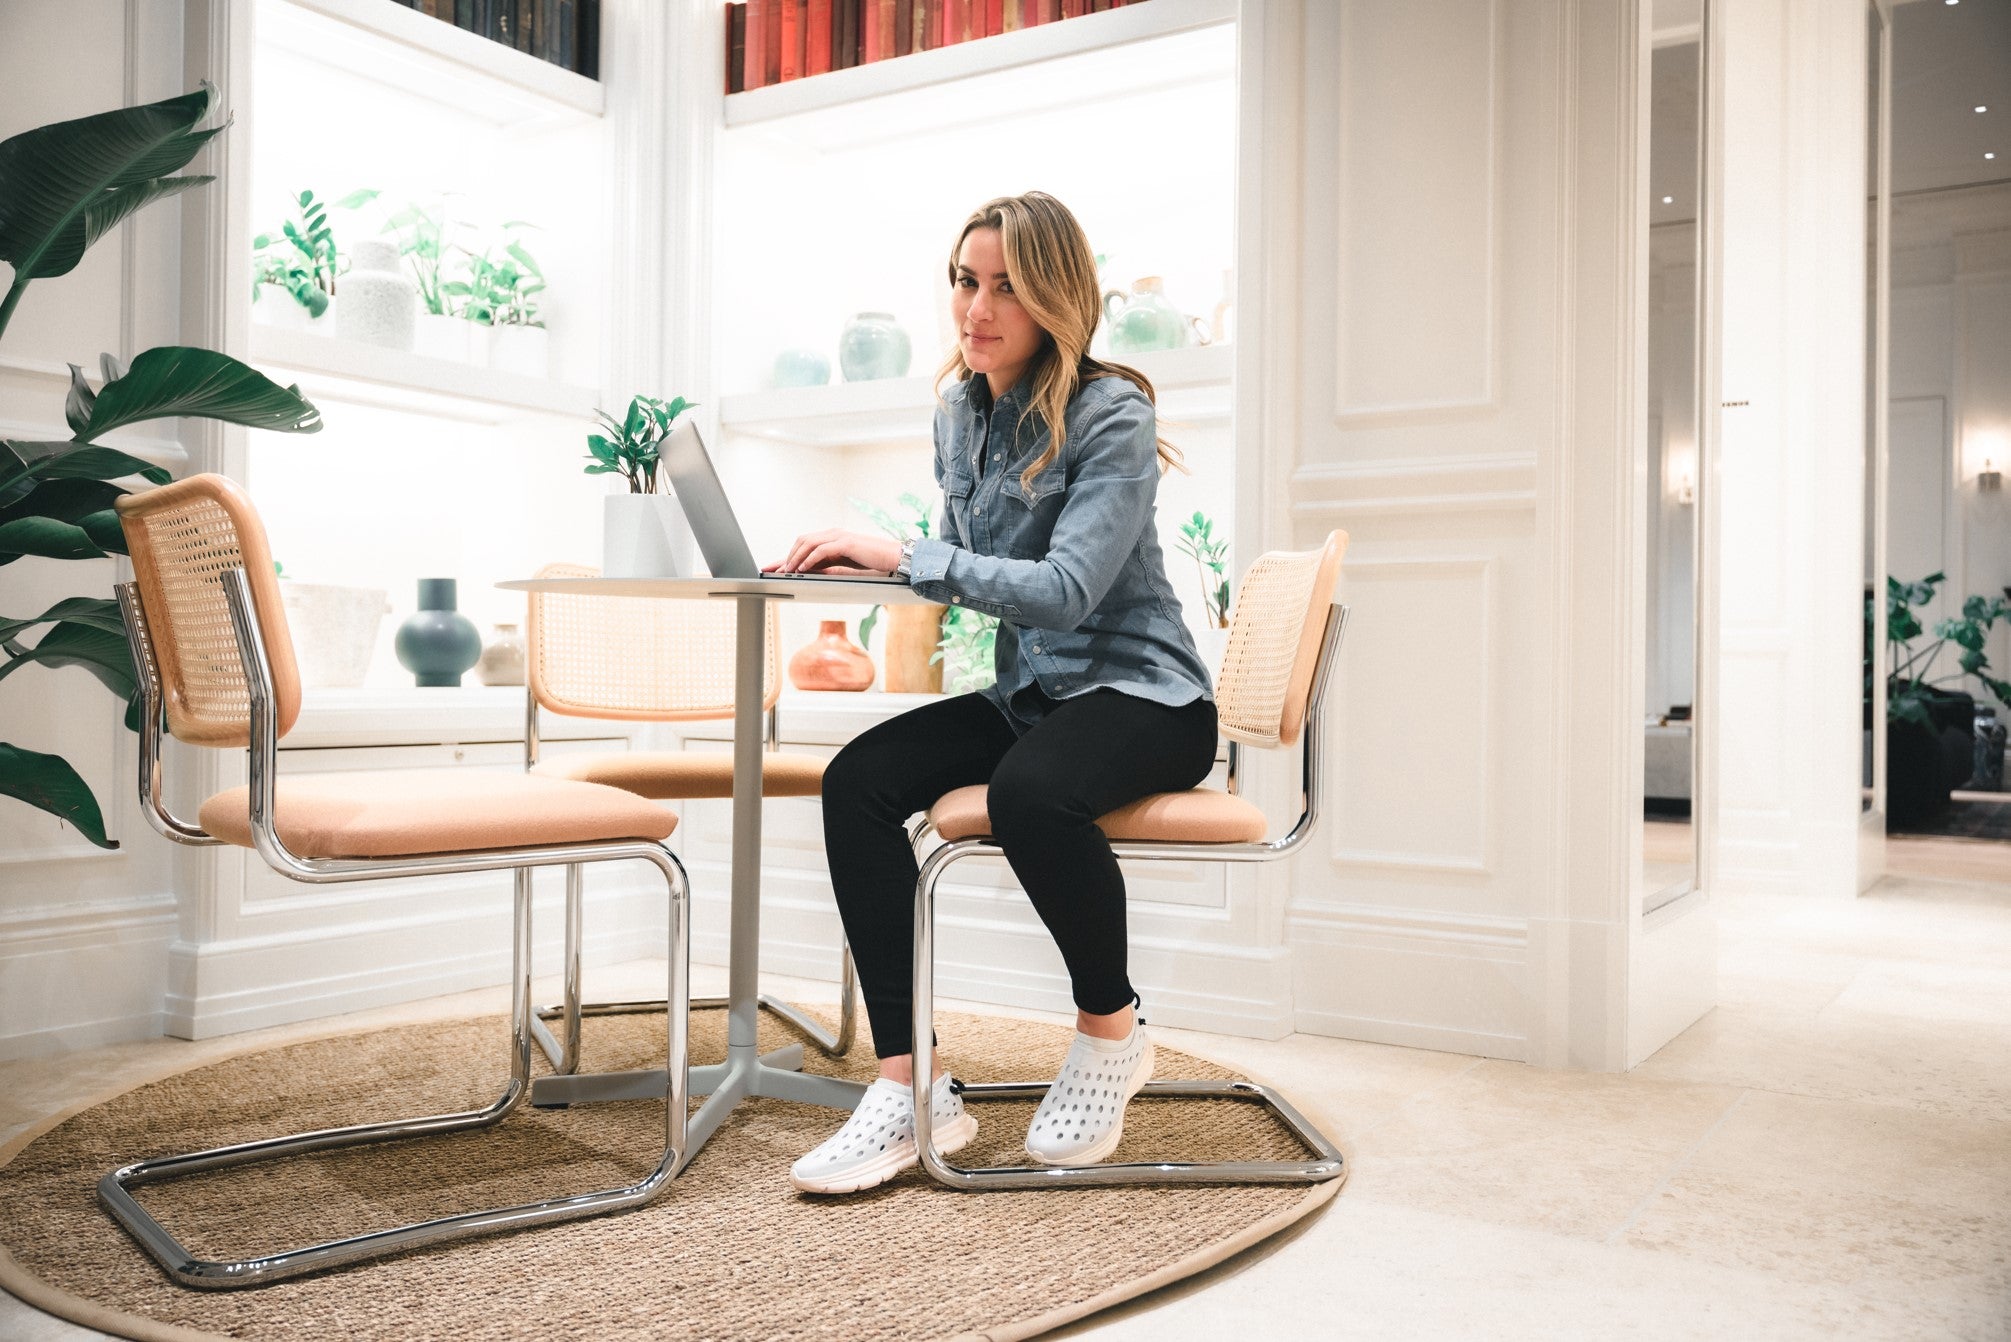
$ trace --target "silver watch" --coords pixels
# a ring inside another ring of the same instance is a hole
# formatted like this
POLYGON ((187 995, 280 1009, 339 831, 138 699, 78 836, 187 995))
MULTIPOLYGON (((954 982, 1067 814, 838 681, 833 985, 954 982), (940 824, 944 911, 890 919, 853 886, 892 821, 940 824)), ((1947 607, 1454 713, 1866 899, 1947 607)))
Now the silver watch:
POLYGON ((916 542, 912 539, 901 541, 899 555, 899 560, 894 570, 894 575, 905 578, 911 577, 913 554, 916 542))

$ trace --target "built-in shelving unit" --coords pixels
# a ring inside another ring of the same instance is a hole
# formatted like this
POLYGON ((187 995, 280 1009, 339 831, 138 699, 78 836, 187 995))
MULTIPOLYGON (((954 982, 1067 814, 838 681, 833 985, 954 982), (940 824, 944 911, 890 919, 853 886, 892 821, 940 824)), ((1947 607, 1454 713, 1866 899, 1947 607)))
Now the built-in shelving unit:
POLYGON ((606 102, 603 84, 413 10, 381 0, 287 0, 261 11, 261 41, 306 55, 328 66, 405 92, 422 91, 442 102, 502 126, 525 129, 604 114, 606 102))
MULTIPOLYGON (((1059 63, 1073 56, 1107 53, 1129 44, 1231 22, 1236 18, 1239 0, 1150 0, 1144 3, 827 73, 725 96, 725 123, 729 128, 813 113, 833 113, 842 118, 876 98, 955 85, 955 99, 990 109, 1025 106, 1023 101, 995 97, 1011 90, 991 77, 1017 71, 1041 88, 1079 99, 1103 97, 1118 89, 1071 84, 1059 63)), ((1156 74, 1148 64, 1138 69, 1148 79, 1156 74)))
MULTIPOLYGON (((723 398, 720 415, 723 428, 771 440, 835 448, 929 439, 935 402, 934 378, 925 376, 750 392, 723 398)), ((1155 384, 1162 418, 1200 423, 1228 417, 1233 351, 1229 346, 1206 346, 1110 357, 1141 370, 1155 384)))
POLYGON ((538 379, 481 366, 386 349, 307 332, 256 325, 252 336, 251 361, 280 380, 298 380, 311 400, 318 394, 349 402, 442 415, 450 418, 495 423, 525 411, 537 411, 589 421, 598 403, 598 393, 591 388, 538 379))

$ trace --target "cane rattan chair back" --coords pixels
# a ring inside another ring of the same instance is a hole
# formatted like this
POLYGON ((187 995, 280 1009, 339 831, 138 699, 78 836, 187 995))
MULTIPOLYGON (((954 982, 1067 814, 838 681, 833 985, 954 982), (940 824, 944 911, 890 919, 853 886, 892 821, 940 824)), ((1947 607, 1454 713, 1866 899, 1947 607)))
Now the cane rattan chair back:
POLYGON ((208 473, 118 499, 116 506, 149 622, 150 643, 145 652, 159 677, 169 732, 184 742, 215 747, 247 747, 250 741, 250 692, 222 581, 226 571, 244 569, 272 670, 277 729, 282 736, 293 726, 301 706, 301 686, 278 583, 264 529, 250 501, 233 481, 208 473))
POLYGON ((1301 552, 1273 552, 1259 556, 1245 575, 1236 601, 1223 661, 1217 675, 1217 704, 1221 734, 1230 739, 1257 746, 1289 746, 1296 742, 1303 727, 1326 622, 1347 541, 1346 532, 1333 531, 1319 549, 1301 552))
MULTIPOLYGON (((688 721, 730 718, 734 711, 734 674, 737 603, 728 601, 671 601, 634 597, 534 593, 530 596, 527 629, 527 675, 530 692, 542 708, 564 715, 635 721, 688 721)), ((763 709, 773 708, 780 695, 779 617, 774 603, 768 603, 763 709)), ((581 565, 551 564, 535 575, 540 578, 596 578, 599 570, 581 565)))

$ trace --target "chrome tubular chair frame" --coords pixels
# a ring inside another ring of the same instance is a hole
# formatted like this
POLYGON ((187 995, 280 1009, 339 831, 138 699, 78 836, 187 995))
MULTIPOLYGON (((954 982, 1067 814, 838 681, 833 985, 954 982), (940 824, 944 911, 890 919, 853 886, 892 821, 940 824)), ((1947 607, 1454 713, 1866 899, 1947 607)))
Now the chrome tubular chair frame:
MULTIPOLYGON (((1017 1189, 1161 1184, 1318 1183, 1341 1177, 1346 1166, 1339 1148, 1274 1089, 1246 1081, 1153 1080, 1140 1091, 1138 1100, 1177 1098, 1235 1099, 1263 1104, 1315 1157, 1301 1161, 1149 1162, 1071 1166, 1017 1166, 976 1169, 954 1165, 936 1148, 929 1105, 915 1105, 915 1129, 921 1164, 936 1181, 960 1191, 981 1192, 1017 1189)), ((1317 822, 1320 799, 1320 703, 1346 624, 1348 608, 1335 604, 1328 608, 1301 737, 1301 816, 1283 837, 1258 843, 1112 842, 1112 851, 1122 860, 1252 863, 1278 860, 1301 846, 1317 822)), ((989 838, 973 837, 943 843, 921 861, 915 909, 913 1065, 917 1077, 933 1073, 934 915, 937 884, 952 864, 971 856, 1003 856, 1003 849, 989 838)), ((1050 1082, 964 1083, 963 1100, 1039 1100, 1050 1082)), ((1238 790, 1239 751, 1234 741, 1229 744, 1229 792, 1238 790)), ((918 853, 933 830, 925 822, 912 835, 918 853)))
MULTIPOLYGON (((668 1010, 667 1002, 651 1000, 595 1003, 582 1002, 583 874, 576 865, 566 870, 563 1001, 534 1007, 531 1028, 535 1040, 558 1076, 577 1074, 581 1056, 581 1019, 590 1017, 661 1012, 668 1010), (560 1021, 560 1034, 555 1036, 548 1022, 560 1021)), ((765 993, 758 997, 759 1006, 790 1023, 828 1058, 848 1054, 856 1033, 856 971, 848 943, 841 942, 839 1024, 835 1033, 792 1004, 765 993)), ((540 710, 536 695, 526 687, 525 768, 537 765, 541 747, 540 710)), ((771 706, 766 715, 766 746, 770 751, 779 747, 779 713, 771 706)), ((725 1009, 730 1003, 725 995, 691 998, 690 1010, 725 1009)))
MULTIPOLYGON (((668 1013, 665 1039, 667 1058, 665 1151, 654 1171, 636 1184, 433 1219, 239 1260, 217 1261, 196 1258, 131 1195, 137 1187, 188 1174, 298 1154, 494 1125, 515 1110, 529 1092, 531 1057, 531 869, 632 859, 650 863, 664 876, 669 894, 668 998, 679 1003, 688 996, 689 888, 679 859, 662 843, 635 840, 381 859, 313 859, 289 852, 274 827, 277 733, 272 672, 243 569, 221 575, 250 694, 249 805, 255 848, 265 861, 291 879, 315 884, 508 869, 514 873, 510 1076, 499 1097, 478 1109, 316 1131, 135 1162, 103 1176, 98 1185, 99 1202, 180 1285, 206 1289, 244 1288, 430 1244, 632 1208, 657 1197, 687 1162, 688 1023, 680 1010, 668 1013)), ((140 783, 143 807, 156 829, 178 843, 209 845, 221 841, 171 815, 162 801, 160 783, 162 691, 136 584, 126 583, 117 592, 143 690, 140 783)))

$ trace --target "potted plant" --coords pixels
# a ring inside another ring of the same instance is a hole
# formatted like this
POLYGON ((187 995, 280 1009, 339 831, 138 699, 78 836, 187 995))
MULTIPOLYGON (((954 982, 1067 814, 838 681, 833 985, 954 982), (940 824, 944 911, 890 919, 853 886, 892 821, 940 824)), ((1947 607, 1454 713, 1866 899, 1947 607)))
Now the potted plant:
POLYGON ((996 683, 995 648, 999 619, 958 605, 949 608, 943 619, 941 643, 931 660, 943 663, 954 691, 960 693, 974 692, 996 683))
MULTIPOLYGON (((883 683, 888 692, 936 694, 942 691, 943 666, 936 655, 943 636, 943 621, 946 607, 939 603, 900 603, 887 608, 875 604, 859 622, 859 644, 870 648, 870 636, 884 609, 889 622, 883 683)), ((906 513, 898 518, 887 510, 855 498, 849 501, 887 534, 902 542, 930 537, 932 510, 914 493, 902 493, 897 501, 906 513)))
POLYGON ((415 352, 424 355, 470 362, 470 326, 455 303, 449 269, 458 248, 451 238, 456 225, 443 201, 437 214, 412 203, 389 217, 385 231, 397 233, 401 254, 418 288, 421 310, 415 325, 415 352))
POLYGON ((467 278, 444 286, 449 294, 463 299, 462 315, 475 326, 484 361, 497 368, 534 377, 545 377, 548 369, 547 337, 536 296, 547 287, 539 265, 513 231, 534 226, 518 220, 502 225, 507 235, 499 258, 493 246, 468 258, 467 278))
MULTIPOLYGON (((282 387, 223 353, 174 345, 140 351, 127 367, 108 354, 101 359, 103 382, 94 388, 75 364, 64 414, 73 437, 58 441, 0 440, 0 567, 22 558, 95 559, 127 552, 112 504, 130 489, 120 481, 166 484, 168 471, 98 441, 118 429, 150 419, 205 418, 285 432, 316 432, 322 427, 319 412, 292 387, 282 387)), ((208 85, 181 97, 31 129, 0 144, 0 258, 14 269, 11 285, 0 305, 2 335, 30 282, 69 274, 91 244, 143 205, 213 181, 205 175, 175 176, 224 126, 201 127, 213 95, 208 85)), ((28 664, 85 669, 126 702, 125 724, 139 726, 138 684, 116 602, 109 597, 75 595, 29 617, 0 617, 0 680, 28 664), (41 629, 33 646, 22 639, 41 629)), ((0 741, 0 793, 57 816, 99 847, 112 848, 97 800, 83 778, 61 757, 0 741)))
POLYGON ((667 402, 639 395, 633 398, 624 419, 618 422, 604 411, 596 412, 607 433, 588 435, 588 475, 620 474, 627 482, 629 490, 605 497, 602 575, 617 578, 694 577, 694 537, 674 495, 659 492, 659 463, 662 444, 676 418, 694 405, 681 396, 667 402))
POLYGON ((1226 648, 1230 594, 1230 583, 1226 573, 1228 541, 1214 537, 1211 520, 1203 512, 1197 511, 1180 526, 1180 539, 1175 543, 1179 552, 1194 559, 1201 592, 1201 627, 1197 634, 1198 649, 1213 671, 1219 669, 1226 648))
MULTIPOLYGON (((1973 767, 1974 697, 1950 686, 1971 676, 2006 708, 2011 710, 2011 681, 1994 678, 1984 649, 1990 630, 2000 619, 2011 625, 2011 596, 1993 599, 1972 595, 1963 602, 1960 615, 1941 619, 1934 625, 1935 642, 1917 650, 1912 643, 1926 632, 1914 608, 1932 600, 1946 575, 1938 572, 1910 584, 1888 577, 1886 597, 1888 662, 1885 680, 1887 715, 1887 815, 1894 823, 1910 824, 1946 806, 1951 791, 1969 778, 1973 767), (1932 681, 1928 675, 1942 650, 1952 643, 1959 649, 1958 672, 1932 681)), ((1866 723, 1869 727, 1872 675, 1869 648, 1873 598, 1866 592, 1866 723)))
MULTIPOLYGON (((303 330, 332 315, 342 258, 328 216, 328 207, 309 189, 294 196, 295 215, 282 221, 278 233, 261 233, 253 238, 254 288, 254 319, 266 324, 303 330)), ((334 203, 337 208, 352 209, 376 197, 376 190, 359 190, 334 203)))

